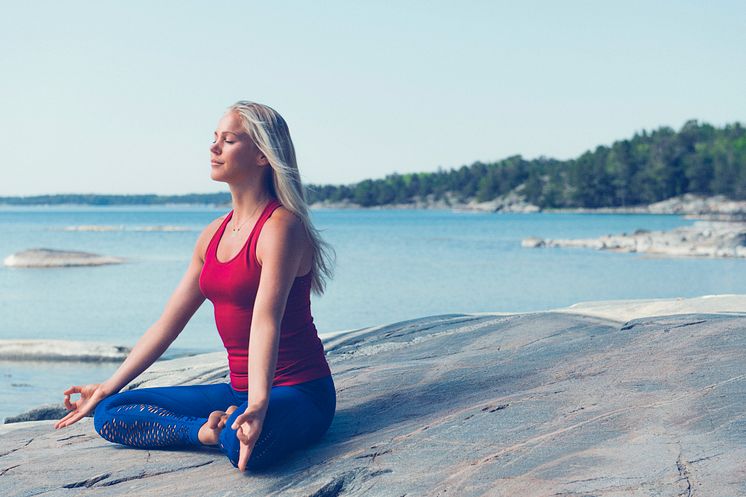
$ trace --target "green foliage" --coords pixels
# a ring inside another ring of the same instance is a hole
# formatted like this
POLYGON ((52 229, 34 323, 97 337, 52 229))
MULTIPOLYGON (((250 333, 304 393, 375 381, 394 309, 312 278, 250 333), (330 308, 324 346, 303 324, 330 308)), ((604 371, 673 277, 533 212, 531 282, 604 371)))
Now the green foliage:
MULTIPOLYGON (((746 200, 746 131, 738 122, 719 128, 691 119, 677 132, 667 126, 650 132, 644 131, 624 140, 586 152, 576 159, 561 161, 544 157, 528 160, 518 155, 492 163, 477 162, 449 170, 441 168, 432 173, 391 174, 382 179, 368 179, 352 185, 309 185, 306 189, 307 202, 351 202, 365 207, 397 203, 409 203, 426 198, 441 199, 448 193, 463 202, 471 200, 488 201, 520 187, 528 202, 544 207, 585 207, 626 206, 651 203, 689 192, 706 195, 721 194, 733 199, 746 200)), ((52 195, 29 197, 0 197, 0 204, 63 204, 68 203, 102 205, 127 204, 203 203, 224 204, 231 201, 228 193, 170 196, 144 195, 52 195)))

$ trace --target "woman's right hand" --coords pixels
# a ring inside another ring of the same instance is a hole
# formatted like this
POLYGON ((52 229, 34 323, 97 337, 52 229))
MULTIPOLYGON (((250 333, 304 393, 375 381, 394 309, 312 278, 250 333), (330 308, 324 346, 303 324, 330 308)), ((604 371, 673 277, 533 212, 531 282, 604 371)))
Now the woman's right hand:
POLYGON ((104 391, 100 384, 90 384, 83 386, 73 386, 63 392, 65 396, 64 403, 66 408, 71 411, 54 425, 55 430, 73 424, 93 411, 99 402, 108 396, 104 391), (75 393, 80 394, 80 399, 71 402, 70 396, 75 393))

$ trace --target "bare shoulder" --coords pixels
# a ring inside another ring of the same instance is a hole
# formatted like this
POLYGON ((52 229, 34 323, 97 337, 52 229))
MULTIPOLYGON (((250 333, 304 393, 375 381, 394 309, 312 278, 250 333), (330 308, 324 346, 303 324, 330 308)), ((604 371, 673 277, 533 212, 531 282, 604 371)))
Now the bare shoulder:
MULTIPOLYGON (((256 256, 261 266, 266 254, 287 252, 289 250, 304 260, 310 261, 310 250, 311 246, 303 222, 296 214, 282 206, 276 208, 263 226, 257 240, 256 256)), ((307 262, 303 267, 309 266, 307 262)))
POLYGON ((288 237, 296 241, 304 236, 305 230, 303 223, 299 217, 291 211, 283 206, 280 206, 275 209, 262 228, 259 240, 263 237, 273 243, 282 242, 283 239, 288 237))
POLYGON ((210 222, 203 230, 198 237, 195 247, 195 255, 198 255, 200 259, 204 261, 205 254, 210 241, 220 226, 227 216, 227 213, 210 222))

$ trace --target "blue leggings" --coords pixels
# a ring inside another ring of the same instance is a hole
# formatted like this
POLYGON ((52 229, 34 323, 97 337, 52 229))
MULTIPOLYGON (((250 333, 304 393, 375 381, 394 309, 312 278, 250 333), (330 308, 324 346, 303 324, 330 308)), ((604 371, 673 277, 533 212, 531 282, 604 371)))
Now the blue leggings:
MULTIPOLYGON (((205 447, 198 439, 198 432, 211 412, 217 410, 225 411, 232 404, 239 408, 229 417, 220 435, 218 447, 229 459, 234 466, 238 465, 240 442, 231 426, 236 417, 245 411, 248 404, 248 393, 236 390, 228 383, 217 384, 143 388, 117 393, 102 400, 95 409, 94 424, 96 431, 106 440, 138 448, 155 449, 205 447)), ((290 386, 273 386, 261 433, 253 449, 247 464, 247 469, 257 469, 269 466, 294 450, 308 445, 320 439, 330 426, 336 410, 336 394, 332 376, 322 378, 290 386)))

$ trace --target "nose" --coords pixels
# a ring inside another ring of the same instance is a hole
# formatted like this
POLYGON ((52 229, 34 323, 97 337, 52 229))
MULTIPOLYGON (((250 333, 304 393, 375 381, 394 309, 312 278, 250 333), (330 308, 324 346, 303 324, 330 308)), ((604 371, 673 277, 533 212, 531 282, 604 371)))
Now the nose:
POLYGON ((210 150, 213 154, 218 155, 220 154, 220 148, 218 142, 216 141, 215 143, 211 144, 210 149, 210 150))

